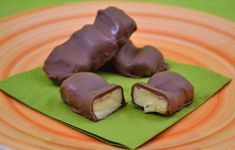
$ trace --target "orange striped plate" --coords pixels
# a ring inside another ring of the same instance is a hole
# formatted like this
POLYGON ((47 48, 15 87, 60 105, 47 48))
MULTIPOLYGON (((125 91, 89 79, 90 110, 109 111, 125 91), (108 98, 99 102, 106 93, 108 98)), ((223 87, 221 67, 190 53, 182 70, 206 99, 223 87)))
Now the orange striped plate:
MULTIPOLYGON (((235 86, 235 24, 217 17, 195 11, 162 5, 139 3, 118 2, 112 4, 123 9, 136 20, 138 27, 138 31, 131 37, 136 44, 140 46, 148 44, 159 47, 167 58, 181 62, 199 65, 205 67, 234 79, 229 85, 218 93, 201 107, 160 135, 156 137, 140 148, 143 149, 190 149, 202 147, 208 149, 222 149, 235 148, 235 86)), ((66 40, 74 31, 86 24, 93 22, 97 9, 104 8, 110 5, 109 3, 83 2, 85 3, 61 5, 43 8, 8 17, 0 21, 0 78, 4 79, 11 75, 31 69, 38 66, 42 66, 43 62, 52 48, 66 40)), ((10 100, 11 98, 0 93, 0 148, 27 149, 62 149, 66 150, 75 149, 120 149, 116 147, 110 146, 61 124, 14 101, 10 100)))

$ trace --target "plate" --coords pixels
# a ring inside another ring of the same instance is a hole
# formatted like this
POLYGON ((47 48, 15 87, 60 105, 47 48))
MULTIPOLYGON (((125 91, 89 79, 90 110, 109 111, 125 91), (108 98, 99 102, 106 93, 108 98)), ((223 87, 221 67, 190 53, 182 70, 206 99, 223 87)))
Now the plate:
MULTIPOLYGON (((54 47, 63 42, 74 32, 86 24, 92 24, 94 20, 97 10, 112 5, 116 6, 126 11, 137 23, 138 29, 131 38, 137 46, 142 46, 148 44, 160 48, 166 58, 184 63, 195 64, 227 76, 233 78, 232 82, 227 86, 221 90, 202 106, 198 109, 170 128, 143 145, 140 149, 189 149, 202 147, 212 149, 222 149, 235 148, 235 91, 235 24, 226 20, 210 15, 192 10, 179 8, 165 5, 160 5, 149 3, 131 2, 120 2, 116 3, 102 2, 85 2, 81 3, 74 3, 62 5, 51 6, 29 11, 2 19, 0 23, 0 78, 5 79, 10 76, 42 65, 45 59, 54 47)), ((0 92, 0 148, 26 149, 120 149, 120 148, 108 145, 82 133, 74 130, 58 122, 28 108, 0 92)))

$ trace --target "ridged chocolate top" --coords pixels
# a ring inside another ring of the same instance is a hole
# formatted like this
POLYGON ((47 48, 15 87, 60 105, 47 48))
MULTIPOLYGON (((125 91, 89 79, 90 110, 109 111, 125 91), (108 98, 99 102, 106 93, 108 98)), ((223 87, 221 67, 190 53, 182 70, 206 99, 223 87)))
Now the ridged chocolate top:
MULTIPOLYGON (((122 95, 123 95, 123 91, 120 86, 112 84, 108 84, 103 78, 98 75, 94 73, 86 72, 82 72, 80 73, 76 73, 74 74, 63 82, 60 89, 61 96, 66 103, 71 107, 73 111, 84 116, 89 119, 94 121, 98 121, 93 111, 93 103, 96 98, 104 96, 104 95, 109 93, 118 88, 122 90, 122 95)), ((125 106, 125 101, 123 96, 120 108, 124 106, 125 106)))
POLYGON ((103 10, 99 10, 95 21, 93 25, 86 25, 72 35, 69 40, 62 44, 54 48, 53 50, 46 60, 43 67, 44 70, 49 77, 51 79, 57 83, 61 84, 63 80, 67 78, 73 74, 77 72, 92 71, 96 70, 102 66, 113 57, 118 50, 120 46, 122 46, 133 32, 136 30, 136 23, 120 9, 113 7, 109 7, 103 10))
POLYGON ((150 76, 157 72, 159 72, 168 69, 168 65, 165 63, 164 58, 161 52, 157 49, 151 46, 144 46, 143 48, 139 48, 135 47, 133 43, 129 40, 117 53, 114 58, 113 61, 115 68, 120 74, 131 77, 137 77, 135 78, 141 77, 150 76))
MULTIPOLYGON (((194 93, 194 89, 192 84, 185 78, 181 75, 175 72, 168 71, 164 71, 164 72, 157 73, 153 75, 150 79, 147 84, 140 83, 134 84, 143 88, 160 96, 163 96, 168 102, 168 109, 165 115, 170 115, 177 111, 181 109, 185 106, 191 103, 192 103, 194 93)), ((132 99, 133 97, 133 92, 132 94, 132 99)), ((132 102, 134 103, 134 99, 132 102)))
POLYGON ((136 29, 137 31, 137 26, 134 20, 130 17, 122 10, 118 8, 112 6, 102 10, 98 10, 98 11, 94 24, 96 26, 103 32, 107 35, 111 37, 113 37, 117 40, 119 47, 122 47, 127 41, 131 35, 136 29))

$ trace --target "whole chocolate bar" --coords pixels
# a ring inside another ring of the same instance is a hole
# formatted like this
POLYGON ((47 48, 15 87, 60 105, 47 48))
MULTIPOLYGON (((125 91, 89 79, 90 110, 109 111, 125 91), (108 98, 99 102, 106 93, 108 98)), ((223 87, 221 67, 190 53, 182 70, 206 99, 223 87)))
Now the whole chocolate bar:
POLYGON ((121 86, 112 84, 108 84, 103 78, 98 75, 94 73, 86 72, 82 72, 80 73, 76 73, 74 74, 63 82, 60 88, 60 91, 62 99, 71 107, 73 111, 89 119, 94 121, 98 121, 105 118, 109 115, 126 105, 123 94, 123 90, 121 86))
POLYGON ((180 110, 185 106, 191 104, 193 100, 194 90, 194 89, 191 83, 185 78, 179 74, 174 72, 166 71, 158 73, 157 73, 151 77, 147 84, 143 83, 137 83, 133 85, 131 94, 132 96, 132 103, 144 109, 144 112, 156 112, 167 116, 171 115, 180 110))
POLYGON ((101 67, 104 63, 112 58, 116 52, 118 48, 114 38, 108 37, 105 35, 98 29, 94 26, 90 25, 86 25, 80 30, 76 32, 72 35, 70 39, 61 45, 57 46, 50 54, 46 60, 43 68, 49 77, 51 79, 59 84, 65 79, 72 75, 73 73, 85 71, 93 71, 101 67))
POLYGON ((154 73, 162 71, 168 69, 168 65, 165 63, 164 58, 161 52, 157 49, 151 46, 144 46, 143 48, 139 48, 135 47, 133 43, 129 40, 117 53, 114 57, 113 59, 113 63, 115 68, 120 74, 131 77, 136 77, 134 78, 149 76, 153 75, 154 73))
POLYGON ((113 7, 109 7, 105 9, 97 12, 99 12, 96 18, 94 25, 86 25, 78 31, 73 34, 68 41, 54 48, 54 49, 48 57, 45 62, 43 68, 47 75, 56 83, 61 84, 63 80, 67 78, 76 72, 93 71, 97 70, 99 68, 112 58, 118 50, 121 45, 136 29, 136 25, 133 19, 128 16, 121 10, 117 8, 113 7))

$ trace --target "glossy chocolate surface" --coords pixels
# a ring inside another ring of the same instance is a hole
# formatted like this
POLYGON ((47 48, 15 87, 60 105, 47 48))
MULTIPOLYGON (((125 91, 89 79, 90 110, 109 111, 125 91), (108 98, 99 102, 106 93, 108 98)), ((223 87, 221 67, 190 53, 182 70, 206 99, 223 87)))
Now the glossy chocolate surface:
POLYGON ((147 84, 143 83, 136 83, 132 88, 132 103, 136 104, 133 98, 133 90, 135 86, 137 86, 149 91, 156 95, 164 97, 167 101, 168 103, 167 112, 163 115, 171 115, 185 106, 192 103, 193 99, 194 91, 193 85, 185 78, 181 75, 177 73, 169 71, 165 71, 163 72, 157 73, 153 75, 150 79, 147 84))
POLYGON ((136 29, 137 31, 137 26, 134 20, 130 17, 122 10, 118 8, 112 6, 102 10, 98 10, 98 11, 94 24, 96 26, 101 30, 107 35, 111 37, 114 37, 118 43, 119 47, 122 47, 127 41, 131 35, 136 29))
POLYGON ((103 78, 98 75, 94 73, 86 72, 82 72, 80 73, 76 73, 74 74, 63 82, 60 89, 61 96, 64 101, 71 107, 73 111, 89 119, 94 121, 98 121, 93 111, 93 104, 95 100, 96 99, 105 95, 117 89, 121 89, 122 99, 121 106, 117 109, 119 109, 125 106, 125 101, 123 95, 123 90, 120 86, 112 84, 108 84, 103 78))
POLYGON ((99 10, 94 25, 86 25, 72 35, 69 40, 62 44, 54 48, 53 50, 46 60, 43 67, 44 70, 51 80, 52 79, 56 83, 61 84, 63 80, 64 80, 73 74, 73 73, 90 71, 94 71, 101 67, 108 61, 112 58, 119 49, 119 47, 123 45, 129 37, 137 28, 135 22, 121 10, 117 8, 113 7, 109 7, 103 10, 99 10))
POLYGON ((121 74, 126 76, 138 78, 139 77, 147 77, 152 75, 155 73, 165 70, 167 70, 169 66, 165 63, 164 58, 161 52, 157 49, 151 46, 144 46, 143 48, 139 48, 135 47, 133 43, 130 40, 118 51, 113 60, 113 63, 116 70, 121 74))

